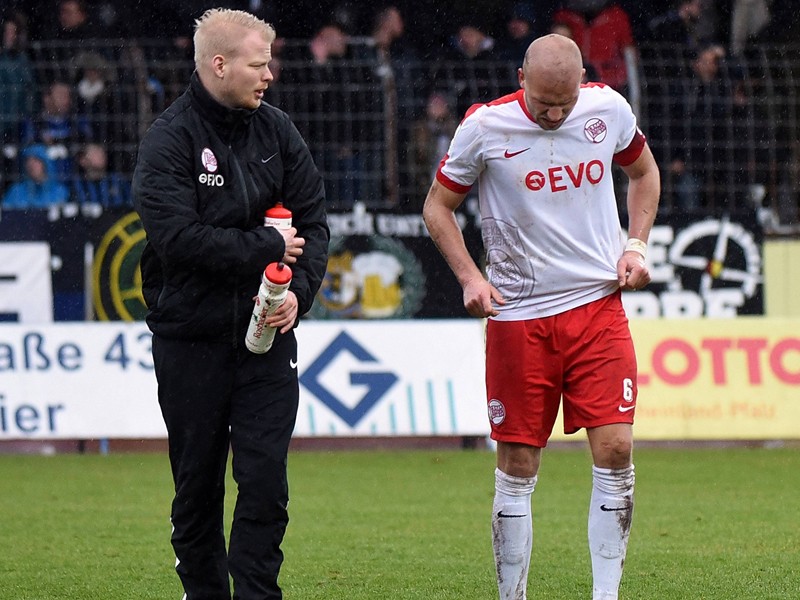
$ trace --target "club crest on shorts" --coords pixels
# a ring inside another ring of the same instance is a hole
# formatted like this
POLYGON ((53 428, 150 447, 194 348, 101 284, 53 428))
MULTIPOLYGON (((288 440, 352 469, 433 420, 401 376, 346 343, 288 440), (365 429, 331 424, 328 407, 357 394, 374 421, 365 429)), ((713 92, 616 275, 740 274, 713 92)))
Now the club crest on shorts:
POLYGON ((201 161, 204 167, 209 173, 213 173, 217 171, 218 165, 217 159, 211 149, 207 147, 202 149, 201 157, 201 161))
POLYGON ((591 118, 584 124, 584 134, 589 141, 593 143, 601 143, 606 138, 607 132, 607 127, 605 122, 598 118, 591 118))
POLYGON ((496 399, 491 399, 488 403, 488 415, 490 422, 494 425, 499 425, 503 423, 506 415, 505 408, 502 402, 496 399))

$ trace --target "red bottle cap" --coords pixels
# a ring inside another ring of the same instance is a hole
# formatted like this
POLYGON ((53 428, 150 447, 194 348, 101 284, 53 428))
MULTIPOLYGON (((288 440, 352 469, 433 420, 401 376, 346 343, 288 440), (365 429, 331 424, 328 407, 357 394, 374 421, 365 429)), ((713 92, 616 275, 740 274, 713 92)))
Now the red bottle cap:
POLYGON ((282 263, 275 262, 268 264, 264 272, 264 277, 274 284, 279 285, 284 285, 290 282, 292 278, 292 272, 290 268, 282 263))
POLYGON ((292 213, 287 209, 280 202, 273 207, 265 211, 265 216, 274 219, 286 219, 290 220, 292 217, 292 213))

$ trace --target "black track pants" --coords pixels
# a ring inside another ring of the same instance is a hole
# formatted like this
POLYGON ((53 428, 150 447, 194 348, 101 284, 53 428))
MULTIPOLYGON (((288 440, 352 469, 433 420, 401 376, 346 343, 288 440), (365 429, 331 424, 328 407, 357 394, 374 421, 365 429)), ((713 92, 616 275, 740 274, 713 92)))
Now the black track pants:
POLYGON ((280 547, 288 521, 287 452, 297 413, 299 391, 296 363, 296 339, 292 333, 276 336, 275 344, 267 354, 252 354, 242 344, 236 349, 230 344, 173 340, 153 335, 153 352, 161 410, 168 431, 170 460, 175 488, 171 518, 173 527, 172 542, 178 562, 176 567, 188 600, 230 600, 229 573, 233 579, 235 600, 262 600, 283 598, 277 580, 283 557, 280 547), (232 452, 233 477, 239 487, 227 553, 223 528, 224 484, 229 446, 232 452))

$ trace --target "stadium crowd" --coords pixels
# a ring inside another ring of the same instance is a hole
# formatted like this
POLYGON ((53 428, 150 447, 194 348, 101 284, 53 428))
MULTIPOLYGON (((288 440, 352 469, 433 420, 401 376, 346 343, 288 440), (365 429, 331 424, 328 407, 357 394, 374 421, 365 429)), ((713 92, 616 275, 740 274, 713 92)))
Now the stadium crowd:
POLYGON ((404 0, 376 6, 350 0, 248 0, 188 3, 171 0, 121 3, 104 0, 10 0, 2 13, 2 45, 0 49, 0 128, 3 164, 0 191, 4 208, 36 207, 68 200, 110 207, 130 205, 129 184, 138 142, 154 116, 184 90, 192 70, 191 25, 205 9, 218 5, 246 10, 274 24, 279 36, 273 48, 275 81, 266 99, 291 114, 307 141, 325 178, 331 208, 347 208, 360 199, 373 206, 419 210, 434 171, 459 120, 471 103, 489 100, 517 89, 516 70, 529 43, 541 34, 556 32, 574 38, 584 54, 588 80, 610 84, 631 100, 664 175, 665 210, 700 211, 771 206, 780 222, 796 223, 798 208, 796 173, 800 161, 798 88, 793 83, 800 75, 800 19, 790 0, 671 0, 553 0, 520 2, 404 0))

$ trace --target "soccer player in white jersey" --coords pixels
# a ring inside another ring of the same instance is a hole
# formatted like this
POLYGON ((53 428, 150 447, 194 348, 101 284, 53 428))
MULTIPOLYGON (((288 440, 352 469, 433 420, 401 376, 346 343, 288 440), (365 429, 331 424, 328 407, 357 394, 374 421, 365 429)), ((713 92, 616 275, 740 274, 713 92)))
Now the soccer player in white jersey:
POLYGON ((549 438, 561 403, 566 434, 586 428, 593 461, 588 533, 593 579, 593 600, 617 600, 633 512, 632 426, 637 396, 637 364, 620 292, 643 288, 651 279, 645 261, 648 237, 657 211, 660 188, 659 170, 628 103, 620 94, 601 84, 581 84, 584 70, 579 49, 569 38, 551 34, 533 41, 519 70, 520 91, 470 109, 457 129, 429 192, 422 212, 430 234, 463 288, 463 303, 470 315, 488 319, 486 337, 486 377, 488 414, 497 450, 492 528, 500 600, 525 600, 533 536, 531 506, 542 450, 549 438), (488 281, 470 256, 453 212, 477 183, 488 281), (623 236, 612 180, 612 162, 620 165, 627 177, 628 240, 623 236))

